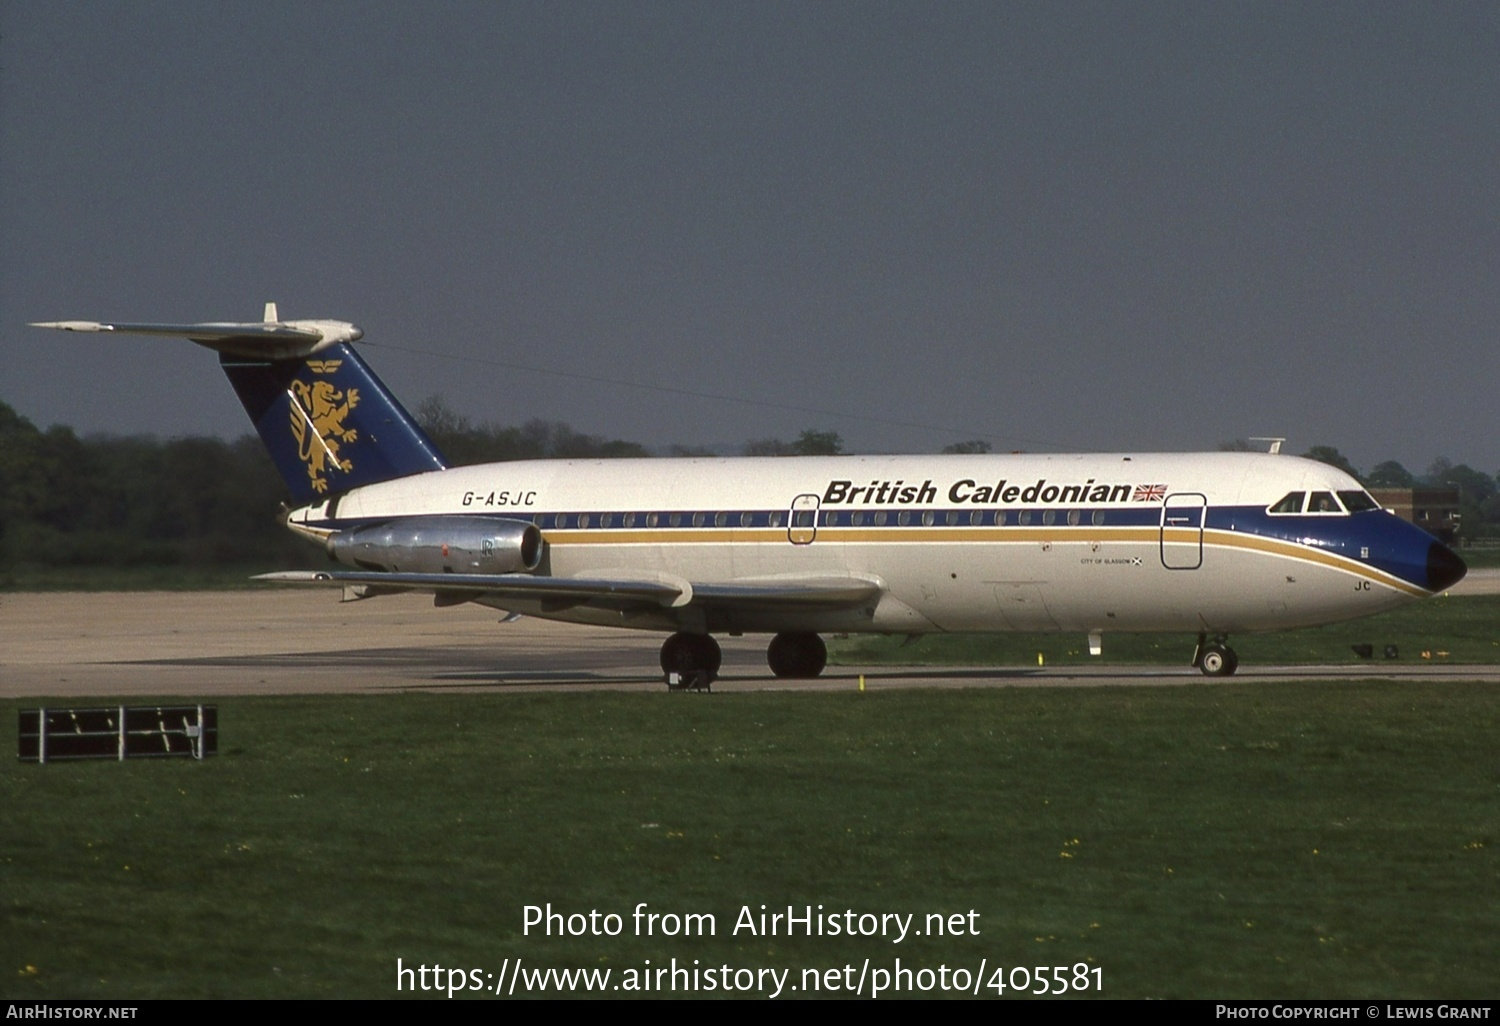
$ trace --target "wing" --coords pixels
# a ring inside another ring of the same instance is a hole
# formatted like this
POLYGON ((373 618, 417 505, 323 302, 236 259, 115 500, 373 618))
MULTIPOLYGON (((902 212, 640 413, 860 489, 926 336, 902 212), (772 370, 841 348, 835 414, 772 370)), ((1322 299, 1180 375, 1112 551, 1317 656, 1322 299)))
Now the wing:
POLYGON ((439 604, 455 604, 482 597, 503 604, 507 599, 541 603, 542 612, 556 612, 584 605, 607 609, 680 608, 690 605, 706 608, 752 610, 807 608, 833 610, 856 607, 878 597, 885 589, 878 579, 855 576, 784 576, 711 583, 695 583, 663 577, 654 579, 608 578, 564 578, 515 574, 440 574, 351 571, 291 571, 259 575, 254 579, 275 583, 344 587, 346 600, 411 591, 434 591, 439 604))

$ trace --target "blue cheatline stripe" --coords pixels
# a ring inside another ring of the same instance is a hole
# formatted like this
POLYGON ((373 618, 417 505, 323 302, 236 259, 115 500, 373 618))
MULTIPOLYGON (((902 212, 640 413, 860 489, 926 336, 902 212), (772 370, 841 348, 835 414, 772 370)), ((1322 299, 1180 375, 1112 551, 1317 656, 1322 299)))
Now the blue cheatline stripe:
MULTIPOLYGON (((1052 527, 1085 529, 1093 527, 1159 527, 1160 510, 1027 508, 999 510, 970 508, 917 510, 822 510, 818 512, 817 527, 861 528, 998 527, 1052 527)), ((618 512, 578 511, 532 513, 496 511, 479 513, 530 522, 543 529, 592 530, 786 528, 788 511, 778 510, 657 510, 618 512)))

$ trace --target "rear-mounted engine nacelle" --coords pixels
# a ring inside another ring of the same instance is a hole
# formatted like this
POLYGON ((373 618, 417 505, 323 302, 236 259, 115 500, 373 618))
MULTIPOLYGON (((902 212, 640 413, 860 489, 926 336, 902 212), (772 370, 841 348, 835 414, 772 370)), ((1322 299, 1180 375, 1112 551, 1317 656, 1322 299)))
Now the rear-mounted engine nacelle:
POLYGON ((542 554, 542 535, 535 525, 515 520, 472 517, 416 517, 378 525, 336 532, 327 541, 329 553, 340 562, 365 569, 391 572, 496 574, 536 569, 542 554))

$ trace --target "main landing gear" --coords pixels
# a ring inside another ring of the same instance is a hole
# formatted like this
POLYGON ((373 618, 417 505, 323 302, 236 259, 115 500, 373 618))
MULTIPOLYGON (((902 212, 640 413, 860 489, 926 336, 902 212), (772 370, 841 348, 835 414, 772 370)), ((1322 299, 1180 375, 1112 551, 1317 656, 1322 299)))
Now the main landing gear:
MULTIPOLYGON (((722 652, 717 642, 710 635, 679 632, 668 637, 661 648, 660 663, 669 687, 675 690, 709 690, 722 665, 722 652)), ((784 632, 774 636, 768 647, 767 660, 772 672, 779 678, 806 679, 818 677, 827 665, 827 647, 817 634, 808 632, 784 632)))
POLYGON ((1238 657, 1233 648, 1227 645, 1227 636, 1218 636, 1209 644, 1206 634, 1200 634, 1193 662, 1205 676, 1229 676, 1234 674, 1238 666, 1238 657))
POLYGON ((785 632, 776 635, 768 646, 767 659, 772 672, 779 678, 809 679, 817 677, 825 668, 827 661, 827 649, 821 638, 815 633, 785 632))
POLYGON ((670 636, 663 644, 660 655, 660 663, 669 687, 674 690, 709 690, 722 664, 722 652, 717 642, 710 635, 679 632, 670 636))

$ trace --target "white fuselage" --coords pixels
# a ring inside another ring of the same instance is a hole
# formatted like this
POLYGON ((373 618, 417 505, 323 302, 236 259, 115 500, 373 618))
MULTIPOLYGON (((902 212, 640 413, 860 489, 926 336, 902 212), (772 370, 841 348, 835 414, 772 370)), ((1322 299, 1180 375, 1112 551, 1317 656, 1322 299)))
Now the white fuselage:
POLYGON ((687 607, 626 612, 582 605, 551 609, 543 601, 505 600, 503 607, 554 619, 666 630, 939 632, 1008 630, 1245 632, 1323 623, 1374 613, 1429 592, 1420 570, 1430 538, 1382 510, 1270 513, 1287 494, 1360 493, 1360 484, 1331 466, 1294 457, 1239 453, 1210 454, 1014 455, 526 461, 449 469, 366 486, 292 513, 292 524, 316 532, 409 517, 455 515, 498 517, 535 523, 547 544, 538 573, 562 578, 663 579, 698 585, 844 577, 878 584, 878 595, 859 608, 791 610, 772 604, 711 612, 709 622, 694 622, 687 607))

